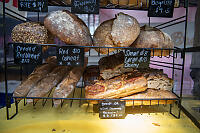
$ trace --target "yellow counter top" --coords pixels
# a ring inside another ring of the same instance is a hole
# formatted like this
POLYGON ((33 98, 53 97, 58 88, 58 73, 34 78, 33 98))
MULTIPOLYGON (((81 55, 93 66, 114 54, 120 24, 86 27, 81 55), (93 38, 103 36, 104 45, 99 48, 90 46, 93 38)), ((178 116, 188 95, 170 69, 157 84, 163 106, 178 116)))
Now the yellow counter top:
MULTIPOLYGON (((87 105, 85 104, 79 107, 78 101, 74 103, 70 108, 68 102, 64 107, 55 108, 51 107, 51 103, 49 100, 44 107, 41 104, 41 102, 38 102, 35 107, 28 105, 24 106, 22 100, 19 104, 19 113, 11 120, 6 120, 6 113, 5 108, 0 109, 0 133, 54 133, 52 132, 59 133, 124 133, 128 132, 133 133, 190 133, 199 133, 200 131, 182 112, 181 114, 181 118, 177 119, 175 118, 167 112, 163 114, 164 113, 152 113, 149 115, 148 113, 140 114, 128 114, 125 119, 99 119, 98 113, 92 113, 92 107, 87 108, 87 105)), ((12 105, 12 111, 10 108, 10 112, 15 111, 15 107, 16 106, 12 105)))

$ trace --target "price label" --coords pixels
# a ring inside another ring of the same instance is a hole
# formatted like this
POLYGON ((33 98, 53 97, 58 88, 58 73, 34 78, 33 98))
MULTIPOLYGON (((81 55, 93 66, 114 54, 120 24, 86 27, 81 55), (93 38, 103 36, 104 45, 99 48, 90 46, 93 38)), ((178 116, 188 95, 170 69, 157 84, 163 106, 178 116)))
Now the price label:
POLYGON ((40 45, 34 44, 30 44, 17 43, 13 44, 14 46, 14 63, 17 64, 42 64, 42 47, 40 45))
POLYGON ((72 5, 71 9, 72 13, 83 14, 99 14, 99 0, 72 0, 72 5))
POLYGON ((175 0, 150 0, 149 4, 148 13, 148 17, 170 17, 168 18, 173 17, 174 6, 175 0))
POLYGON ((19 11, 23 11, 38 12, 48 12, 48 0, 18 0, 18 9, 19 11))
POLYGON ((127 68, 148 68, 149 66, 150 61, 150 57, 151 51, 150 50, 140 49, 126 49, 125 52, 124 67, 127 68))
POLYGON ((58 65, 74 66, 84 66, 84 48, 81 48, 77 46, 63 46, 61 47, 57 47, 57 55, 58 65))
POLYGON ((115 100, 102 100, 104 101, 100 101, 99 106, 99 117, 102 119, 121 119, 125 118, 126 115, 125 110, 125 101, 115 100))

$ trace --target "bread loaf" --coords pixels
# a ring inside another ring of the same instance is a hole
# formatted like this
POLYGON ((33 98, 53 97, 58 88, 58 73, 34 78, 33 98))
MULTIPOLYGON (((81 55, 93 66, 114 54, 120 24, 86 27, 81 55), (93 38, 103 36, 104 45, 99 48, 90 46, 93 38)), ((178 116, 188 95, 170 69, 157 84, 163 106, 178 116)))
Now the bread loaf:
POLYGON ((34 71, 24 80, 22 82, 14 91, 13 96, 18 97, 23 97, 27 96, 27 95, 32 88, 49 73, 53 70, 54 67, 55 69, 56 65, 54 64, 50 63, 48 64, 44 64, 38 67, 36 67, 34 71))
MULTIPOLYGON (((122 13, 118 13, 114 19, 108 20, 104 22, 98 26, 94 33, 93 41, 95 46, 104 47, 127 47, 131 45, 135 40, 138 36, 140 32, 140 29, 139 24, 135 18, 126 14, 122 13)), ((96 49, 96 51, 101 53, 104 54, 108 54, 108 49, 96 49)), ((110 52, 114 51, 115 50, 114 48, 110 48, 109 51, 110 52)))
MULTIPOLYGON (((67 44, 77 45, 84 46, 92 46, 92 39, 88 28, 84 22, 77 16, 66 10, 61 11, 61 10, 57 11, 54 11, 50 13, 45 17, 44 21, 44 25, 52 34, 56 36, 61 40, 67 44)), ((86 51, 89 49, 85 49, 86 51)))
POLYGON ((91 65, 93 66, 87 66, 84 72, 83 76, 84 84, 85 86, 94 84, 95 82, 96 81, 100 79, 100 75, 99 66, 95 65, 91 65))
MULTIPOLYGON (((80 79, 83 73, 84 69, 84 67, 76 67, 72 69, 69 73, 58 85, 55 90, 53 94, 53 98, 66 98, 72 93, 75 88, 77 83, 80 79)), ((57 99, 54 99, 54 106, 57 107, 61 104, 61 100, 57 99)))
POLYGON ((124 68, 124 60, 125 56, 122 50, 120 53, 119 51, 119 53, 104 57, 100 59, 98 63, 99 65, 100 72, 100 76, 104 79, 109 79, 113 77, 118 76, 124 73, 133 71, 135 69, 131 68, 124 68))
MULTIPOLYGON (((13 42, 18 43, 28 43, 41 44, 54 43, 54 36, 50 34, 46 28, 42 25, 40 23, 34 22, 25 22, 27 23, 22 23, 15 26, 12 31, 11 35, 12 39, 13 42)), ((43 51, 44 51, 49 47, 45 46, 43 47, 43 51)))
MULTIPOLYGON (((133 43, 131 46, 131 47, 140 48, 174 48, 173 43, 169 35, 166 34, 168 33, 165 33, 160 30, 156 28, 150 27, 146 25, 142 27, 141 27, 139 36, 138 37, 133 43)), ((161 50, 154 50, 154 55, 157 56, 161 55, 161 50)), ((166 51, 164 49, 162 55, 168 55, 169 53, 169 51, 166 51)), ((153 54, 153 52, 150 53, 153 54)))
MULTIPOLYGON (((62 80, 65 75, 67 75, 70 69, 70 67, 66 66, 57 66, 57 67, 53 69, 53 71, 46 76, 35 85, 29 92, 27 96, 28 97, 43 97, 51 91, 51 89, 52 89, 62 80)), ((33 101, 33 99, 27 99, 27 103, 32 103, 33 101)), ((34 101, 36 101, 39 99, 34 99, 34 101)))
POLYGON ((135 72, 134 73, 132 72, 133 73, 124 74, 109 80, 101 80, 92 85, 86 86, 85 90, 85 94, 86 98, 95 98, 99 99, 112 98, 118 98, 123 97, 136 93, 144 91, 147 89, 147 82, 146 78, 135 72))

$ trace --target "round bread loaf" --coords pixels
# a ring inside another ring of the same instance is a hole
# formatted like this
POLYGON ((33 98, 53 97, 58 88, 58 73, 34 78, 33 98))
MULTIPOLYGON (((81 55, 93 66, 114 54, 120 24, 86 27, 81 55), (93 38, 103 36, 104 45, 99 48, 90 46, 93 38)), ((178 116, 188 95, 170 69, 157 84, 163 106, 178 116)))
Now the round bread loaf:
MULTIPOLYGON (((39 23, 35 22, 25 22, 27 23, 22 23, 15 26, 12 31, 11 35, 12 37, 12 41, 16 43, 28 43, 41 44, 54 43, 54 36, 48 32, 48 31, 44 26, 39 23)), ((48 46, 43 46, 43 51, 47 50, 48 46)))
MULTIPOLYGON (((66 10, 61 11, 61 10, 57 11, 54 11, 47 15, 44 20, 44 25, 52 34, 56 36, 61 40, 67 44, 77 45, 84 46, 92 46, 92 40, 89 29, 88 28, 86 24, 77 16, 66 10)), ((88 49, 84 49, 87 51, 88 51, 88 49)))
MULTIPOLYGON (((131 46, 131 47, 140 48, 164 48, 168 49, 169 47, 169 49, 174 47, 173 43, 170 37, 167 33, 165 33, 158 29, 153 27, 150 27, 146 25, 144 26, 142 26, 140 30, 140 33, 138 37, 135 42, 134 41, 132 45, 131 46)), ((155 56, 159 56, 161 55, 161 50, 154 50, 154 54, 155 56)), ((169 51, 167 50, 163 50, 162 53, 163 51, 162 55, 168 55, 169 53, 169 51)))
MULTIPOLYGON (((99 27, 95 30, 93 39, 94 43, 95 46, 104 47, 127 47, 131 45, 136 39, 138 36, 140 32, 140 28, 139 24, 135 18, 126 14, 122 13, 118 13, 114 19, 109 20, 105 21, 98 26, 99 27)), ((102 49, 102 47, 100 50, 98 49, 95 50, 103 54, 108 54, 108 49, 102 49)), ((117 49, 114 48, 109 48, 109 53, 117 49)))
MULTIPOLYGON (((113 20, 115 19, 111 19, 111 20, 104 21, 104 22, 99 25, 101 26, 98 26, 94 33, 93 39, 94 45, 94 46, 105 47, 113 47, 115 46, 112 40, 111 32, 112 30, 113 20)), ((108 49, 104 48, 97 48, 95 49, 98 53, 99 52, 103 54, 107 54, 108 53, 108 49)), ((112 52, 116 49, 112 48, 109 48, 109 52, 112 52)))

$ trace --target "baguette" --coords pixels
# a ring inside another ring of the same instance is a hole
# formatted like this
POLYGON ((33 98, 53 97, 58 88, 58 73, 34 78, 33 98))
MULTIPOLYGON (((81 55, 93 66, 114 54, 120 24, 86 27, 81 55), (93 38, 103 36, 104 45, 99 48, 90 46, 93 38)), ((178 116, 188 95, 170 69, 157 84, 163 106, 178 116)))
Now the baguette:
MULTIPOLYGON (((83 73, 84 69, 84 67, 76 67, 72 69, 69 73, 58 85, 55 89, 54 93, 53 94, 53 98, 66 98, 72 93, 75 88, 77 83, 80 79, 83 73)), ((57 99, 55 99, 53 101, 54 103, 54 107, 58 107, 61 103, 61 100, 57 99)))
POLYGON ((54 64, 48 63, 50 64, 44 64, 40 66, 35 68, 35 69, 28 77, 28 78, 23 81, 22 82, 14 91, 13 96, 16 97, 23 97, 27 96, 27 95, 31 89, 32 88, 42 79, 56 67, 56 65, 54 64))
MULTIPOLYGON (((49 93, 51 90, 52 89, 61 81, 66 74, 68 74, 68 73, 70 69, 70 67, 66 66, 56 66, 58 67, 54 68, 52 72, 50 73, 44 78, 37 83, 37 85, 32 88, 29 92, 27 96, 28 97, 42 97, 49 93)), ((27 103, 32 103, 33 101, 33 99, 27 99, 27 103)), ((36 101, 39 99, 34 99, 34 101, 36 101)))

